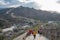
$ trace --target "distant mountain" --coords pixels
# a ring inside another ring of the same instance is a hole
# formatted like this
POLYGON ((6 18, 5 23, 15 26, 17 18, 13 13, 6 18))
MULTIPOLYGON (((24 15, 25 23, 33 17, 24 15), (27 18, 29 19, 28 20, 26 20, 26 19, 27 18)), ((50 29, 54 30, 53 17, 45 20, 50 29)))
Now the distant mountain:
POLYGON ((60 21, 60 14, 57 13, 59 12, 50 12, 46 11, 38 10, 32 8, 24 7, 18 7, 16 8, 9 8, 1 10, 0 11, 0 17, 3 18, 1 17, 8 19, 12 18, 11 14, 15 15, 16 16, 20 16, 30 18, 38 19, 44 21, 60 21))

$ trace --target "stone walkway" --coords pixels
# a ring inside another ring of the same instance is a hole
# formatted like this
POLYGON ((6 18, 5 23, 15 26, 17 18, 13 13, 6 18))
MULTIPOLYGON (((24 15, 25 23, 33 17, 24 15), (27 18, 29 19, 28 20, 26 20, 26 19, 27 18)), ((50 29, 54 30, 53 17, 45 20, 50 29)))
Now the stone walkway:
MULTIPOLYGON (((36 38, 34 39, 33 35, 32 34, 26 38, 26 40, 49 40, 47 38, 41 35, 37 34, 36 33, 36 38)), ((23 40, 23 37, 27 34, 25 33, 20 36, 14 39, 15 40, 23 40)))

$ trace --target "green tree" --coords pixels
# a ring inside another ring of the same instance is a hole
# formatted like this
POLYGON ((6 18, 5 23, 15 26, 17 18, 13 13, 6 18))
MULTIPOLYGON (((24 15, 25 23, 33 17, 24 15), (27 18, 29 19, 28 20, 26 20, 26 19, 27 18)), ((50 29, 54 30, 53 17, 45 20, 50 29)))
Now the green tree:
POLYGON ((2 30, 0 27, 0 32, 1 34, 2 30))
POLYGON ((4 40, 4 36, 2 35, 0 35, 0 40, 4 40))

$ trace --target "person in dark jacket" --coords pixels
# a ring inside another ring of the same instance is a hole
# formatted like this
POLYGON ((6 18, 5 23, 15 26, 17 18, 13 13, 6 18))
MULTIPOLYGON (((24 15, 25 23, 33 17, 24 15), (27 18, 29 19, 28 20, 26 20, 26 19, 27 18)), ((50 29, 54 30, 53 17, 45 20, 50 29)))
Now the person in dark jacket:
POLYGON ((40 34, 42 34, 42 29, 39 29, 38 32, 40 34))

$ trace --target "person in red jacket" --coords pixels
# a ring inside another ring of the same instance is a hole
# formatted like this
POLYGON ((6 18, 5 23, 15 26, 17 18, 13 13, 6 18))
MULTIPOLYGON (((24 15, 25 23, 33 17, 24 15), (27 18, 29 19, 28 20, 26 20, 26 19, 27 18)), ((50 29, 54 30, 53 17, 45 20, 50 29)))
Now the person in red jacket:
POLYGON ((31 35, 32 33, 33 35, 33 30, 29 29, 31 30, 28 30, 26 35, 23 39, 23 40, 27 39, 25 38, 31 35))
POLYGON ((31 34, 33 34, 33 30, 29 29, 31 30, 28 30, 26 37, 30 35, 31 34))

